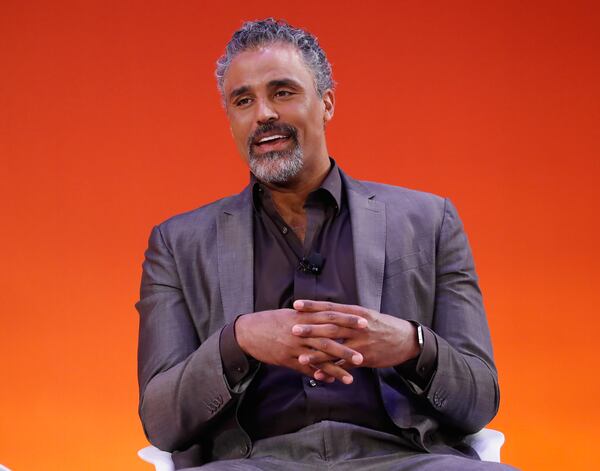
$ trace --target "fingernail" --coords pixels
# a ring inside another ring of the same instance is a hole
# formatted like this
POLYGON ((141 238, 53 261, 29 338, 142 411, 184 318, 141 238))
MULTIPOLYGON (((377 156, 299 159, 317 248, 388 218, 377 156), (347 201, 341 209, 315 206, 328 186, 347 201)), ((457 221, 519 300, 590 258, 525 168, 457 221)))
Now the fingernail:
POLYGON ((297 325, 294 325, 292 328, 292 333, 295 334, 302 334, 303 330, 301 326, 297 325))
POLYGON ((293 303, 293 307, 296 309, 301 309, 305 306, 304 305, 302 301, 296 301, 293 303))
POLYGON ((353 377, 348 375, 342 377, 342 380, 344 384, 351 384, 353 381, 353 377))
POLYGON ((368 321, 365 319, 364 318, 360 318, 358 321, 358 326, 363 328, 368 326, 368 321))
POLYGON ((361 364, 363 361, 363 356, 359 354, 356 354, 352 356, 352 362, 357 365, 361 364))
POLYGON ((300 355, 298 359, 298 361, 302 364, 307 364, 309 361, 308 357, 305 355, 300 355))
POLYGON ((323 373, 318 371, 319 372, 315 372, 314 377, 314 378, 318 380, 322 380, 324 379, 324 375, 323 373))

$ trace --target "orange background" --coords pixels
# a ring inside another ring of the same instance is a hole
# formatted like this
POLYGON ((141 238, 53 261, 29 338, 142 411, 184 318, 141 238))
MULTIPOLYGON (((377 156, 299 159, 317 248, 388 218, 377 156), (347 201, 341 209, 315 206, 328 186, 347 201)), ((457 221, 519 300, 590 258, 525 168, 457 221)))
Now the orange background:
POLYGON ((275 15, 316 32, 329 55, 338 85, 336 115, 329 129, 329 150, 352 176, 422 189, 451 197, 457 205, 471 239, 487 307, 503 391, 501 411, 491 425, 507 434, 503 460, 528 470, 590 469, 595 467, 600 417, 597 341, 600 190, 600 10, 597 2, 453 1, 327 2, 305 1, 286 6, 257 2, 56 1, 32 2, 3 0, 0 5, 0 99, 1 211, 0 462, 16 470, 150 470, 134 453, 146 443, 137 416, 136 352, 137 316, 135 309, 143 254, 151 226, 174 214, 237 191, 247 182, 247 171, 235 150, 213 81, 214 62, 242 20, 275 15))

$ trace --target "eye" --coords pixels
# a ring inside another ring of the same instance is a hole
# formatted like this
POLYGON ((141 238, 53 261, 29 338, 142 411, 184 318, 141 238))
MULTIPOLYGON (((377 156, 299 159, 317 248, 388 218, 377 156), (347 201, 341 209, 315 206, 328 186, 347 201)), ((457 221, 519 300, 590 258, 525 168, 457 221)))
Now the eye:
POLYGON ((251 99, 247 97, 243 97, 245 98, 241 98, 235 101, 235 106, 237 107, 241 107, 246 105, 250 103, 251 101, 251 99))
POLYGON ((293 94, 291 91, 287 90, 278 90, 275 94, 276 97, 287 97, 293 95, 293 94))

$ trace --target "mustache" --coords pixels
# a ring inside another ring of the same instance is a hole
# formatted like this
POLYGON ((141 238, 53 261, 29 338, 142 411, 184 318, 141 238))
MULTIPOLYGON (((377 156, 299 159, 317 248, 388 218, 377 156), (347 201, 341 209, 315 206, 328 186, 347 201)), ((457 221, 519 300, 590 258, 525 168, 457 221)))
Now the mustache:
POLYGON ((289 135, 292 140, 297 140, 297 130, 294 126, 284 123, 266 123, 261 125, 248 137, 247 144, 248 148, 251 148, 255 141, 263 134, 273 132, 277 132, 282 134, 289 135))

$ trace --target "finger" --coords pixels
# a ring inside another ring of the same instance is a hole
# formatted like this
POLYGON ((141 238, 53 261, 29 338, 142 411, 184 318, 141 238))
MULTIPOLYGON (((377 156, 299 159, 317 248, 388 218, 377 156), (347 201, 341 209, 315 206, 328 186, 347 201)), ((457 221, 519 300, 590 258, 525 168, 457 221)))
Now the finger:
POLYGON ((331 362, 341 366, 343 365, 347 369, 362 365, 365 362, 364 355, 361 364, 359 365, 345 359, 337 357, 332 356, 323 352, 317 351, 312 351, 309 353, 303 353, 298 357, 298 361, 303 365, 319 365, 322 363, 331 362))
POLYGON ((339 361, 339 357, 335 357, 323 352, 315 351, 313 350, 308 353, 299 354, 298 359, 299 363, 303 365, 317 365, 330 361, 339 361))
POLYGON ((369 315, 369 310, 361 306, 344 304, 327 301, 301 300, 296 300, 293 304, 294 309, 298 311, 307 312, 330 311, 336 311, 359 316, 364 317, 369 315))
POLYGON ((339 380, 345 384, 351 384, 353 381, 353 377, 350 373, 334 363, 329 362, 319 365, 319 369, 314 372, 314 378, 318 380, 324 380, 320 378, 332 377, 339 380))
POLYGON ((338 326, 356 329, 365 329, 368 325, 368 321, 366 318, 338 311, 319 311, 311 312, 301 313, 303 324, 334 324, 338 326))
POLYGON ((313 373, 313 377, 318 380, 324 382, 331 384, 331 383, 335 382, 336 378, 336 377, 331 376, 318 369, 314 372, 313 373))
POLYGON ((360 365, 363 361, 363 355, 360 353, 346 346, 331 339, 325 338, 305 338, 305 345, 313 349, 299 356, 299 361, 304 365, 304 360, 309 359, 308 363, 315 364, 319 362, 313 360, 318 357, 319 352, 325 353, 329 356, 338 359, 343 359, 355 365, 360 365))
POLYGON ((321 381, 331 384, 331 383, 335 382, 336 378, 333 376, 328 375, 321 370, 320 369, 316 369, 313 373, 313 377, 318 380, 321 381))
POLYGON ((292 327, 292 334, 302 337, 324 337, 334 339, 340 339, 353 338, 356 334, 356 330, 354 329, 343 327, 333 324, 308 325, 304 324, 297 324, 292 327))
POLYGON ((333 383, 334 382, 336 378, 327 374, 322 371, 321 370, 320 365, 316 365, 311 364, 307 365, 311 368, 311 374, 308 376, 314 377, 315 372, 319 371, 319 375, 314 379, 318 379, 320 381, 321 381, 329 383, 333 383))

